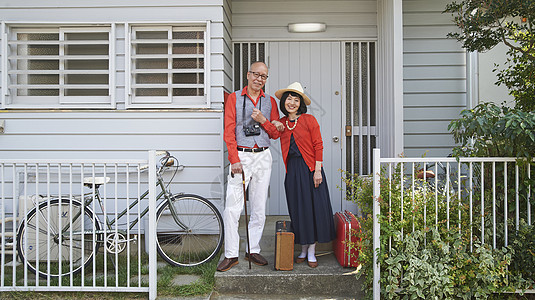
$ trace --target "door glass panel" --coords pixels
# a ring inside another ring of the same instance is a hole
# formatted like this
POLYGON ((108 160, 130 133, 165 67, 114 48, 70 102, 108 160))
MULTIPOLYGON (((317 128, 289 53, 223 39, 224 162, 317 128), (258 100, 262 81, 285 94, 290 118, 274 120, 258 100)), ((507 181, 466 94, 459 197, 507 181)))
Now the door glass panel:
POLYGON ((368 122, 368 112, 369 114, 368 104, 369 100, 368 95, 368 54, 367 49, 368 43, 364 43, 360 49, 361 53, 360 52, 361 62, 361 75, 362 81, 361 79, 362 95, 362 124, 367 126, 368 122))
MULTIPOLYGON (((376 126, 376 89, 375 91, 376 85, 376 78, 375 47, 375 43, 369 43, 369 73, 368 80, 370 88, 369 87, 370 99, 370 126, 376 126)), ((375 142, 373 142, 373 148, 375 148, 375 142)))
POLYGON ((359 58, 360 50, 359 52, 360 47, 360 43, 353 43, 352 52, 351 58, 352 58, 351 64, 352 72, 352 79, 350 87, 351 87, 353 97, 350 101, 352 105, 353 109, 352 108, 353 113, 352 118, 353 122, 351 123, 355 126, 358 126, 360 118, 359 102, 360 88, 360 63, 359 58))
MULTIPOLYGON (((345 115, 346 123, 345 125, 351 125, 352 115, 352 104, 351 100, 352 90, 352 85, 346 84, 345 95, 346 99, 345 104, 346 117, 345 115)), ((352 55, 351 47, 351 43, 345 43, 344 49, 345 51, 345 70, 352 70, 352 64, 351 53, 352 55)), ((347 83, 352 82, 352 72, 345 71, 345 82, 347 83)), ((349 162, 351 162, 351 158, 349 157, 349 162)), ((351 140, 349 139, 348 146, 351 140)), ((351 154, 348 152, 349 155, 351 154)), ((351 168, 347 169, 350 170, 351 168)))
POLYGON ((265 51, 265 43, 256 43, 253 42, 249 43, 234 43, 234 90, 239 90, 244 87, 247 83, 247 74, 249 67, 253 62, 257 61, 266 62, 265 51))

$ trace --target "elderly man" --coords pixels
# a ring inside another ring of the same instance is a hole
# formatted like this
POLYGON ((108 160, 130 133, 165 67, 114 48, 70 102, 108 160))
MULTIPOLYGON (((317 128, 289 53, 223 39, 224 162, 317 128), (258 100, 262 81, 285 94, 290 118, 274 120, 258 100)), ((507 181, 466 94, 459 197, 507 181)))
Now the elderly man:
POLYGON ((255 62, 250 66, 247 76, 248 83, 246 87, 229 95, 225 104, 225 121, 224 138, 228 151, 228 157, 231 165, 227 189, 225 208, 223 216, 225 231, 225 257, 217 267, 217 271, 226 271, 238 264, 239 248, 239 235, 238 230, 239 220, 244 204, 244 198, 241 172, 245 173, 245 183, 248 187, 251 212, 250 222, 248 227, 250 239, 250 253, 245 252, 245 259, 259 265, 268 265, 267 260, 260 255, 260 241, 264 227, 265 219, 265 210, 271 173, 272 157, 270 150, 270 137, 277 137, 277 131, 271 121, 279 119, 277 103, 274 98, 264 93, 262 89, 268 77, 268 67, 262 62, 255 62), (269 120, 263 116, 269 116, 269 120))

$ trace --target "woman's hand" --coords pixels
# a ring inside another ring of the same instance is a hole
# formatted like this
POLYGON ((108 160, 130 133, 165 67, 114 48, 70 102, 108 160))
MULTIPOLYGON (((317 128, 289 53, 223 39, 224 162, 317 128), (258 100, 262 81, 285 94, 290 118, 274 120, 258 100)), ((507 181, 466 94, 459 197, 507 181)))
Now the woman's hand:
POLYGON ((279 132, 283 132, 284 130, 284 125, 280 122, 276 120, 273 120, 272 123, 276 128, 279 132))
POLYGON ((323 181, 321 171, 316 170, 314 173, 313 178, 315 188, 317 188, 322 182, 323 181))

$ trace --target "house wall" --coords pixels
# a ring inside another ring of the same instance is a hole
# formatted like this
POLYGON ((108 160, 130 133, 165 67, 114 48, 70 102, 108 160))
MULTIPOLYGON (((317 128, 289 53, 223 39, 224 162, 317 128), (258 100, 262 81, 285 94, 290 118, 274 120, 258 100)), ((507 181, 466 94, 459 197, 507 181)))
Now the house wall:
MULTIPOLYGON (((320 0, 215 0, 193 1, 189 0, 123 1, 94 0, 49 1, 27 0, 23 2, 12 0, 0 0, 0 20, 7 22, 116 22, 117 71, 116 110, 43 111, 17 110, 0 111, 0 120, 6 120, 5 133, 0 135, 0 158, 40 157, 44 158, 83 157, 140 157, 147 149, 164 148, 176 152, 184 165, 198 168, 195 176, 183 172, 178 179, 189 183, 199 182, 201 194, 213 199, 220 199, 223 188, 224 144, 222 140, 223 114, 223 93, 232 91, 232 41, 361 40, 377 39, 377 1, 357 0, 324 1, 320 0), (125 40, 125 23, 156 21, 198 21, 211 20, 211 108, 203 110, 125 110, 125 65, 124 52, 125 40), (314 34, 288 32, 287 27, 290 22, 326 22, 328 31, 314 34)), ((455 29, 450 20, 451 15, 441 13, 449 0, 403 0, 404 57, 404 143, 406 156, 419 156, 429 149, 432 156, 444 156, 451 152, 453 141, 446 127, 466 105, 466 59, 464 51, 455 40, 446 38, 446 34, 455 29)), ((267 91, 274 91, 280 87, 270 87, 268 79, 267 91)))
POLYGON ((146 157, 145 151, 151 149, 163 149, 171 151, 187 167, 174 178, 182 191, 200 194, 216 202, 220 201, 223 193, 223 140, 222 136, 223 120, 223 93, 226 87, 230 87, 231 66, 229 1, 219 0, 192 1, 176 0, 87 1, 83 0, 63 1, 42 1, 32 0, 22 1, 1 0, 0 5, 0 20, 7 22, 61 22, 84 23, 114 22, 116 26, 117 71, 115 95, 116 109, 104 110, 0 110, 0 120, 5 120, 5 133, 0 135, 0 158, 84 158, 137 158, 146 157), (143 110, 125 110, 125 23, 148 22, 205 21, 210 19, 211 81, 211 107, 207 109, 143 110))
POLYGON ((224 46, 222 54, 222 61, 221 70, 223 71, 224 77, 223 84, 224 82, 223 89, 227 92, 232 92, 233 69, 232 52, 232 14, 232 0, 223 0, 223 40, 224 46))
POLYGON ((404 155, 408 157, 419 157, 428 151, 427 156, 445 156, 451 153, 454 142, 447 128, 451 120, 458 118, 461 111, 467 107, 466 84, 466 56, 465 51, 457 41, 446 37, 447 33, 455 31, 456 28, 451 21, 451 15, 442 12, 449 0, 404 0, 403 5, 403 13, 404 49, 403 53, 404 77, 403 83, 404 87, 404 155))
POLYGON ((495 72, 491 71, 495 68, 495 64, 499 64, 500 69, 504 69, 504 65, 506 61, 507 57, 506 53, 509 48, 503 44, 499 44, 491 50, 478 54, 478 79, 479 77, 478 92, 479 96, 478 103, 485 102, 493 102, 497 104, 500 104, 505 101, 511 106, 514 106, 514 98, 509 93, 508 89, 504 85, 499 86, 495 84, 498 79, 495 72))
MULTIPOLYGON (((223 72, 224 72, 224 89, 226 93, 224 96, 224 101, 233 90, 233 66, 232 25, 232 0, 224 0, 223 7, 224 18, 223 22, 224 28, 224 42, 225 44, 223 72)), ((228 175, 229 169, 228 152, 225 144, 223 144, 223 149, 224 157, 223 159, 225 168, 223 173, 228 175)), ((226 186, 226 177, 224 177, 224 183, 226 186)))

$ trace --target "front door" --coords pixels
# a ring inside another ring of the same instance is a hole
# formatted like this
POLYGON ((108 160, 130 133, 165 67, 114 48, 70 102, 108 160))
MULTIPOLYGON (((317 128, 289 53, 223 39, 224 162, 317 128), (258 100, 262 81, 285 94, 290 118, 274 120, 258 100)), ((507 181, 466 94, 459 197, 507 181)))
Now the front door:
MULTIPOLYGON (((253 61, 265 61, 269 67, 269 78, 265 88, 267 93, 273 96, 276 90, 287 87, 291 82, 300 81, 312 102, 307 112, 316 117, 320 125, 324 146, 324 167, 330 192, 333 211, 348 209, 355 212, 357 208, 354 204, 344 200, 344 194, 338 187, 342 186, 340 169, 359 175, 370 175, 372 163, 371 151, 375 147, 378 134, 376 127, 377 114, 376 103, 376 47, 374 41, 346 42, 256 42, 234 43, 234 72, 233 81, 235 91, 245 86, 248 67, 253 61)), ((284 186, 285 170, 280 149, 279 140, 273 142, 271 147, 274 159, 267 211, 271 215, 288 215, 284 186)))
MULTIPOLYGON (((342 191, 337 187, 341 186, 342 152, 341 138, 342 133, 342 77, 341 42, 268 42, 267 47, 267 61, 269 68, 269 78, 266 87, 267 93, 273 96, 278 89, 285 88, 294 81, 300 82, 312 102, 308 109, 308 113, 313 115, 319 123, 324 146, 323 158, 328 187, 330 192, 332 208, 334 212, 342 210, 342 191)), ((280 144, 278 140, 273 143, 271 147, 274 159, 267 213, 271 215, 288 215, 284 186, 285 169, 281 153, 280 144)))

